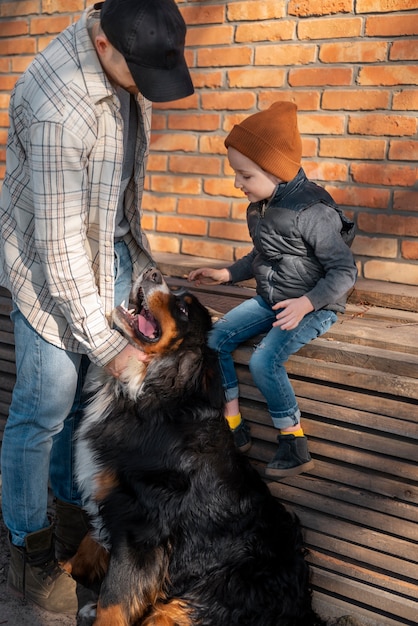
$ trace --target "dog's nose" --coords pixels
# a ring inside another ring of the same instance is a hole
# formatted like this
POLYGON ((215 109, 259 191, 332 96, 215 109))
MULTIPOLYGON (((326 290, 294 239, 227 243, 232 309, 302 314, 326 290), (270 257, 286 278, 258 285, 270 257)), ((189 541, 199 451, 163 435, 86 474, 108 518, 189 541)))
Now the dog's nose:
POLYGON ((162 284, 163 280, 161 272, 156 268, 149 268, 144 274, 144 278, 157 284, 162 284))

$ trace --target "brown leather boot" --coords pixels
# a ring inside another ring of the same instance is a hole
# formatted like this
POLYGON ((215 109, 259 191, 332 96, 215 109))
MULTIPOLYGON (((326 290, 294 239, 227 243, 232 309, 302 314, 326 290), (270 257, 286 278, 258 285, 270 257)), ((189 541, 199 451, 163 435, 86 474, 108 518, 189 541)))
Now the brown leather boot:
POLYGON ((66 614, 76 614, 78 609, 77 588, 77 583, 71 576, 61 569, 56 561, 53 536, 53 530, 52 526, 27 535, 25 539, 25 547, 19 547, 10 543, 11 556, 8 575, 8 586, 15 593, 51 612, 66 614))
POLYGON ((75 554, 82 540, 90 529, 88 517, 85 511, 81 507, 56 499, 56 506, 55 537, 55 551, 57 560, 61 562, 65 562, 75 554))

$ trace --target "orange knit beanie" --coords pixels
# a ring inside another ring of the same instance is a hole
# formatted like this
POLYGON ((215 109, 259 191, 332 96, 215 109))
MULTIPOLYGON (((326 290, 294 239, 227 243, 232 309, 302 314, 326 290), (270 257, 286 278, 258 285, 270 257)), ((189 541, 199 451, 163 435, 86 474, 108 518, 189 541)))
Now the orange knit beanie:
POLYGON ((249 158, 265 171, 274 175, 283 181, 287 182, 293 179, 301 166, 302 144, 297 125, 297 106, 292 102, 278 101, 272 104, 267 110, 256 113, 243 120, 240 124, 234 126, 225 140, 225 146, 234 148, 249 158))

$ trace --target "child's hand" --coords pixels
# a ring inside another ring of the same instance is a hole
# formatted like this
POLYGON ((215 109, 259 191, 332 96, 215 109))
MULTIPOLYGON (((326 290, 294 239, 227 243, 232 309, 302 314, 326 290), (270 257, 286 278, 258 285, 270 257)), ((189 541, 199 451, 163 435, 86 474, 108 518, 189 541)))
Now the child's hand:
POLYGON ((274 328, 277 326, 284 330, 291 330, 295 329, 306 314, 314 310, 314 307, 307 296, 301 296, 301 297, 278 302, 271 308, 275 310, 281 309, 276 316, 276 321, 272 324, 274 328))
POLYGON ((206 268, 201 268, 191 271, 188 276, 188 281, 194 281, 196 285, 203 284, 211 285, 224 283, 230 281, 230 273, 226 268, 218 269, 209 268, 205 267, 206 268))

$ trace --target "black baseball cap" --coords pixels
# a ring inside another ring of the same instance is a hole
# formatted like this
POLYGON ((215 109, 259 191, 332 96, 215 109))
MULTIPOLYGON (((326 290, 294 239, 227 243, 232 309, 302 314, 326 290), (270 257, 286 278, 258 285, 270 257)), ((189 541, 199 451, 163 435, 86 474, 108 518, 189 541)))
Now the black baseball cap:
POLYGON ((96 4, 94 9, 100 9, 100 20, 101 26, 110 43, 123 55, 137 87, 146 98, 154 102, 165 102, 183 98, 193 94, 194 88, 184 56, 184 48, 186 32, 185 22, 174 0, 105 0, 105 2, 96 4))

